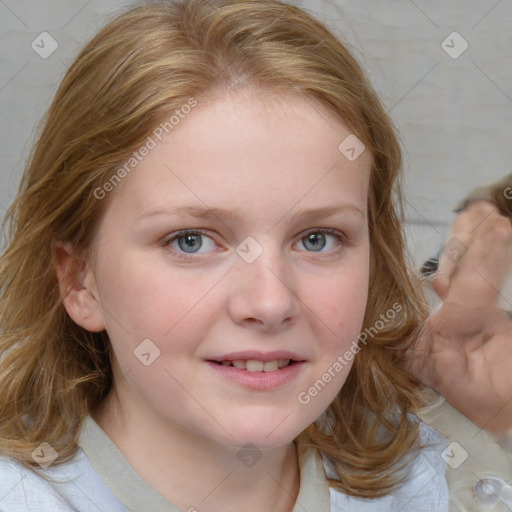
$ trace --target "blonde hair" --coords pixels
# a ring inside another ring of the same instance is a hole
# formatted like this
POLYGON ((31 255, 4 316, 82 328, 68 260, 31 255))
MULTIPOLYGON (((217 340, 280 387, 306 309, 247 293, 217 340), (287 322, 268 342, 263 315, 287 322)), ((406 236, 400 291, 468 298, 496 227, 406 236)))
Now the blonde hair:
POLYGON ((329 483, 350 495, 370 498, 387 494, 403 481, 403 470, 418 444, 418 427, 410 413, 418 406, 417 383, 405 371, 406 351, 426 313, 417 284, 406 266, 401 218, 399 176, 401 165, 400 147, 391 122, 356 60, 331 32, 300 9, 276 0, 191 0, 178 3, 154 2, 138 6, 115 18, 85 46, 65 76, 48 111, 21 182, 19 192, 3 223, 8 229, 6 250, 0 260, 0 452, 33 467, 32 451, 45 440, 59 452, 58 463, 68 460, 76 452, 77 431, 84 417, 103 400, 113 384, 107 333, 90 333, 74 323, 64 310, 55 271, 55 242, 68 241, 82 254, 88 255, 99 222, 109 198, 98 200, 93 192, 104 185, 127 156, 140 147, 163 116, 187 103, 192 98, 205 98, 214 90, 247 88, 270 93, 285 92, 321 103, 356 134, 373 156, 368 206, 370 239, 370 275, 369 296, 363 328, 368 330, 397 302, 401 307, 400 314, 368 338, 355 360, 344 387, 327 410, 322 424, 312 424, 299 437, 300 445, 316 446, 335 466, 338 477, 329 483))

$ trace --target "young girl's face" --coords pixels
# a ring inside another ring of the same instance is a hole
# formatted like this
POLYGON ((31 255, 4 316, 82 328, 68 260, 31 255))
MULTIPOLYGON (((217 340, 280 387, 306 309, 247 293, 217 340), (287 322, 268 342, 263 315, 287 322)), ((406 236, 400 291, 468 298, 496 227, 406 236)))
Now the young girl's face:
POLYGON ((351 131, 321 110, 320 106, 294 97, 266 104, 245 93, 202 102, 181 118, 161 141, 154 133, 147 142, 148 151, 139 151, 140 161, 114 189, 97 234, 87 282, 113 347, 116 397, 123 419, 144 418, 145 425, 234 447, 250 442, 263 449, 287 444, 323 412, 344 383, 352 363, 345 355, 360 332, 366 305, 369 274, 369 240, 366 209, 371 160, 367 150, 353 161, 337 149, 351 131))

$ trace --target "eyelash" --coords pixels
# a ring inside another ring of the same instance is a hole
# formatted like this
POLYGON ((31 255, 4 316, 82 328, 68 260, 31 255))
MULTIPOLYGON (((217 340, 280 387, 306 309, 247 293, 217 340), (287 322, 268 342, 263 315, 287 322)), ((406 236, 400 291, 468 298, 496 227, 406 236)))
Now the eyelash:
MULTIPOLYGON (((181 237, 189 235, 204 235, 213 240, 211 236, 208 235, 208 231, 199 228, 197 229, 190 229, 182 230, 164 240, 164 246, 169 248, 180 258, 187 260, 196 260, 200 258, 200 256, 193 255, 187 256, 182 252, 172 248, 170 248, 170 244, 181 237)), ((311 229, 304 233, 300 238, 301 239, 311 234, 317 234, 319 233, 333 236, 339 244, 345 245, 349 242, 346 235, 334 229, 328 228, 319 228, 317 229, 311 229)), ((340 250, 334 250, 327 253, 319 252, 316 254, 325 255, 330 255, 339 254, 340 250)), ((304 251, 310 253, 315 254, 315 251, 304 251)))

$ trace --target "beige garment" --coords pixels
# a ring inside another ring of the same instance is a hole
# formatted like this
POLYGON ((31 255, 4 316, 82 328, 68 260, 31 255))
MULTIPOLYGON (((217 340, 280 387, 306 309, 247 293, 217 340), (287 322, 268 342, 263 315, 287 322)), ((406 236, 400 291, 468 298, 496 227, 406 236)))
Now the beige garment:
POLYGON ((492 435, 479 427, 458 411, 444 398, 430 388, 426 388, 423 393, 429 404, 422 409, 418 415, 421 420, 436 429, 447 438, 450 443, 442 456, 448 464, 446 476, 450 494, 450 512, 504 512, 512 511, 512 459, 504 449, 500 447, 492 435))

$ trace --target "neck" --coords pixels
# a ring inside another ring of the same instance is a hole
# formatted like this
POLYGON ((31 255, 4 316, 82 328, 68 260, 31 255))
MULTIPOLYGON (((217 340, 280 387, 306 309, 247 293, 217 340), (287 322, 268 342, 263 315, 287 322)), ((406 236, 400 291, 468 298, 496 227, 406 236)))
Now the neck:
POLYGON ((228 447, 175 427, 159 417, 137 413, 129 407, 123 406, 116 393, 112 392, 92 415, 95 420, 117 446, 138 474, 170 502, 184 511, 227 512, 238 512, 243 506, 244 512, 259 512, 266 509, 275 512, 291 512, 295 504, 300 484, 296 447, 293 442, 275 449, 257 453, 262 457, 254 463, 249 453, 245 458, 239 447, 228 447))

